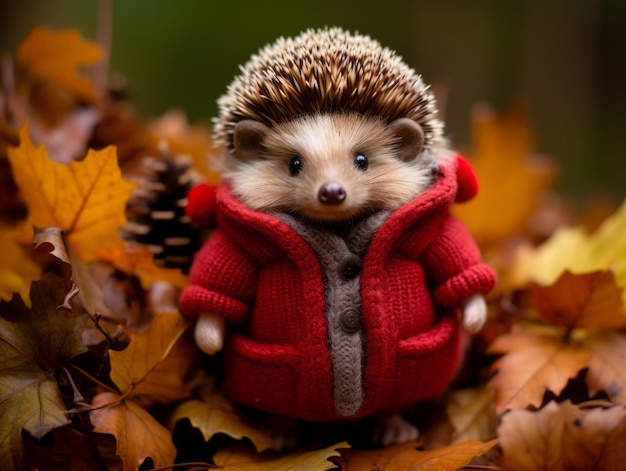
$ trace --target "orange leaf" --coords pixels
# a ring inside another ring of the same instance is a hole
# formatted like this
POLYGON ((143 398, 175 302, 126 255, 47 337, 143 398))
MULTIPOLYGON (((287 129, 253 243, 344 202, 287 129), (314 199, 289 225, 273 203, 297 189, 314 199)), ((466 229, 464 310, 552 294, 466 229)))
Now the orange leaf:
POLYGON ((526 408, 529 404, 538 408, 547 389, 558 395, 566 385, 569 379, 575 378, 580 370, 588 366, 590 358, 589 352, 584 349, 568 345, 555 329, 544 329, 536 332, 520 326, 514 326, 510 333, 502 335, 495 340, 488 349, 488 353, 504 353, 505 355, 494 363, 493 368, 497 373, 488 384, 496 389, 496 412, 501 413, 508 409, 526 408))
POLYGON ((622 407, 613 407, 606 409, 596 409, 586 413, 567 401, 561 404, 551 402, 539 411, 515 410, 504 415, 498 431, 499 439, 502 450, 502 465, 503 469, 526 470, 608 470, 622 469, 626 455, 623 441, 626 428, 626 410, 622 407))
POLYGON ((132 401, 119 401, 120 397, 113 393, 107 392, 97 395, 92 402, 92 406, 101 408, 89 411, 90 419, 96 433, 111 434, 116 438, 116 454, 122 459, 124 471, 136 471, 146 458, 151 457, 155 468, 165 467, 173 464, 176 456, 176 449, 172 442, 170 432, 158 422, 144 409, 132 401))
POLYGON ((341 468, 344 471, 374 470, 389 471, 454 471, 464 467, 474 458, 483 454, 495 446, 498 440, 493 440, 488 442, 472 441, 446 447, 423 451, 416 450, 420 442, 411 442, 370 451, 351 449, 342 451, 341 468))
POLYGON ((618 329, 626 326, 626 316, 622 311, 622 291, 616 284, 614 274, 609 271, 597 271, 585 274, 574 274, 569 271, 565 271, 552 286, 542 286, 531 282, 533 305, 538 309, 541 316, 544 320, 554 325, 572 328, 605 329, 618 329))
POLYGON ((534 144, 525 109, 520 104, 516 104, 501 118, 495 117, 492 110, 485 106, 476 109, 473 118, 473 133, 475 141, 475 150, 468 155, 480 182, 480 191, 476 198, 465 204, 453 207, 454 213, 464 222, 481 245, 500 242, 517 233, 524 232, 529 218, 538 205, 540 196, 546 187, 552 183, 554 172, 553 165, 546 160, 532 155, 534 144))
POLYGON ((170 283, 179 288, 187 286, 189 282, 187 276, 177 269, 171 269, 160 267, 155 264, 153 254, 149 249, 143 247, 131 248, 127 247, 126 251, 119 250, 103 252, 101 258, 112 263, 114 267, 130 275, 134 275, 140 279, 143 287, 147 288, 152 283, 156 281, 165 281, 170 283))
POLYGON ((446 412, 454 428, 454 434, 452 440, 452 444, 456 444, 473 440, 485 440, 493 438, 493 433, 497 420, 494 403, 494 389, 486 387, 478 389, 465 389, 456 391, 451 395, 446 408, 446 412))
POLYGON ((187 377, 199 357, 199 351, 190 339, 180 339, 190 325, 177 311, 156 315, 147 329, 139 333, 127 332, 131 338, 130 346, 120 352, 110 351, 111 371, 111 378, 126 397, 131 398, 142 405, 165 404, 188 398, 196 384, 187 377))
POLYGON ((591 396, 599 391, 605 391, 613 402, 626 405, 626 336, 616 332, 604 332, 591 336, 584 340, 584 344, 591 354, 587 376, 587 383, 591 396))
POLYGON ((20 131, 20 147, 9 149, 9 155, 16 182, 29 208, 29 223, 40 228, 58 227, 67 232, 70 245, 85 262, 93 262, 102 250, 120 248, 124 245, 118 234, 120 227, 126 223, 125 205, 135 185, 122 180, 114 147, 109 147, 99 151, 90 150, 84 160, 72 163, 68 166, 50 161, 45 148, 41 146, 36 148, 30 139, 26 124, 20 131))
POLYGON ((91 82, 77 71, 79 67, 93 65, 99 62, 103 56, 103 50, 94 43, 84 40, 78 31, 70 30, 56 32, 46 27, 39 27, 34 29, 20 45, 17 54, 18 61, 30 70, 37 78, 53 82, 62 88, 89 103, 96 103, 99 97, 91 82))

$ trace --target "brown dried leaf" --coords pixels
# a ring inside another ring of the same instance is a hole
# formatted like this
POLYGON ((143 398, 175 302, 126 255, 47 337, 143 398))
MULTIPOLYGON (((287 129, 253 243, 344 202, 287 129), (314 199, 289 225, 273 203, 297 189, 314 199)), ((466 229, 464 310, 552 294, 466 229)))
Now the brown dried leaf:
POLYGON ((603 409, 595 409, 585 413, 568 401, 561 404, 551 402, 539 411, 515 410, 504 415, 498 433, 502 454, 502 465, 504 469, 527 470, 580 470, 584 469, 607 470, 622 469, 626 455, 623 444, 626 428, 626 410, 619 406, 603 409))
POLYGON ((213 391, 201 400, 192 399, 181 404, 174 410, 171 420, 171 429, 179 420, 188 419, 193 427, 198 428, 206 441, 210 440, 215 434, 222 433, 239 440, 247 438, 251 441, 258 452, 262 452, 271 449, 278 450, 282 447, 267 433, 252 424, 228 398, 218 391, 213 391))
POLYGON ((217 466, 225 471, 290 471, 294 470, 325 471, 336 468, 335 464, 328 459, 340 456, 337 450, 351 447, 347 442, 342 442, 323 449, 312 451, 303 451, 282 455, 261 455, 247 447, 240 445, 234 445, 220 450, 214 455, 213 460, 217 466))
POLYGON ((590 336, 584 340, 584 345, 591 355, 587 377, 587 384, 592 395, 599 391, 605 391, 612 401, 625 406, 626 404, 626 335, 616 332, 604 332, 590 336))
POLYGON ((155 468, 165 467, 174 463, 176 455, 176 449, 172 442, 170 432, 158 422, 144 409, 131 400, 120 401, 120 396, 106 391, 94 397, 91 405, 98 408, 89 412, 90 419, 96 433, 111 434, 116 438, 116 454, 122 459, 124 471, 136 471, 146 458, 151 457, 155 468))
POLYGON ((616 284, 614 274, 609 271, 596 271, 584 274, 574 274, 567 269, 551 286, 542 286, 535 283, 531 283, 533 305, 538 309, 541 317, 546 321, 553 325, 571 328, 604 329, 610 330, 626 327, 626 316, 623 311, 621 289, 616 284))
POLYGON ((496 411, 501 413, 508 409, 525 408, 530 405, 539 407, 547 389, 558 395, 566 385, 569 380, 576 377, 580 370, 588 366, 591 355, 586 349, 569 345, 557 329, 533 329, 528 327, 514 326, 510 333, 502 335, 495 340, 488 349, 489 353, 506 354, 494 363, 493 368, 497 373, 487 385, 496 388, 496 411))
POLYGON ((476 440, 488 440, 494 437, 497 421, 494 402, 495 390, 492 388, 484 387, 480 389, 465 389, 454 392, 449 399, 446 409, 447 414, 454 427, 454 433, 451 444, 461 443, 476 440))
POLYGON ((488 442, 476 441, 462 443, 451 446, 424 451, 416 450, 420 442, 411 442, 370 451, 351 449, 341 451, 341 471, 355 471, 366 470, 389 471, 455 471, 467 465, 472 459, 485 453, 497 444, 497 440, 492 440, 488 442))
POLYGON ((131 339, 130 345, 121 352, 110 351, 111 371, 111 378, 125 396, 144 406, 170 403, 188 398, 197 384, 188 377, 190 372, 196 364, 199 357, 199 351, 189 338, 182 338, 190 325, 178 311, 156 315, 147 329, 136 334, 127 328, 127 332, 131 339))
POLYGON ((22 446, 21 434, 23 430, 39 439, 52 429, 65 425, 69 420, 54 374, 67 362, 86 350, 81 341, 81 334, 86 318, 78 312, 56 309, 65 300, 67 281, 51 273, 46 273, 41 280, 33 282, 31 291, 32 309, 28 309, 15 300, 9 304, 3 304, 0 320, 0 415, 3 425, 0 429, 0 461, 7 470, 20 469, 22 446))

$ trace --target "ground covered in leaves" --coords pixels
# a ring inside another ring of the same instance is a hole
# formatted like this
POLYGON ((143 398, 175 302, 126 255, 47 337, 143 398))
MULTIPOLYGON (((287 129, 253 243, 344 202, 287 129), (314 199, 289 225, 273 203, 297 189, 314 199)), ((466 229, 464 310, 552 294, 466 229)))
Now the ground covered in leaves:
POLYGON ((172 190, 154 171, 162 161, 180 170, 177 184, 219 180, 208 168, 207 155, 213 153, 208 126, 188 124, 182 112, 173 112, 149 121, 135 113, 122 82, 110 81, 101 65, 107 51, 74 32, 35 28, 14 54, 3 56, 0 104, 0 467, 4 469, 89 470, 185 469, 264 470, 451 470, 463 468, 529 470, 620 469, 626 459, 626 318, 624 314, 626 274, 626 206, 602 202, 579 210, 551 191, 557 173, 553 161, 533 155, 532 135, 522 107, 516 104, 501 117, 481 105, 473 116, 474 146, 466 152, 481 179, 482 191, 475 201, 454 209, 476 237, 487 261, 497 269, 501 281, 489 300, 489 322, 468 344, 467 362, 450 392, 406 414, 421 429, 421 441, 381 448, 367 444, 369 421, 331 426, 302 423, 302 439, 294 449, 282 449, 263 415, 236 407, 220 390, 220 359, 201 356, 190 336, 190 326, 177 309, 177 294, 187 281, 182 270, 162 268, 155 263, 155 245, 125 241, 119 234, 133 233, 133 218, 157 196, 172 190))

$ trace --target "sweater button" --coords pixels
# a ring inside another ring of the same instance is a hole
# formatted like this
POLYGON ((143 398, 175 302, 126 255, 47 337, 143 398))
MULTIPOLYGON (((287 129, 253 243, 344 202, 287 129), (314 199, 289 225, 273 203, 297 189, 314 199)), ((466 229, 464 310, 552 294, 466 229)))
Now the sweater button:
POLYGON ((339 263, 338 268, 338 273, 341 278, 346 281, 353 279, 361 272, 361 259, 356 255, 351 253, 344 256, 339 263))
POLYGON ((340 313, 339 318, 339 323, 342 330, 347 333, 355 333, 360 329, 361 325, 361 316, 359 310, 352 308, 346 308, 340 313))

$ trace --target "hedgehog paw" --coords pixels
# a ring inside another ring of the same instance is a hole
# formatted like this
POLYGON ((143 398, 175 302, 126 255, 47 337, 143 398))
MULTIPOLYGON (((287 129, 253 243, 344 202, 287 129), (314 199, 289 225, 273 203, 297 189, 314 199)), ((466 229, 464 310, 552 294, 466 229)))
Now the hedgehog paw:
POLYGON ((472 334, 479 332, 485 324, 487 315, 487 309, 484 297, 480 294, 475 294, 466 300, 463 307, 462 326, 464 330, 472 334))
POLYGON ((224 342, 225 328, 225 318, 219 315, 210 313, 203 313, 197 318, 194 334, 195 341, 199 348, 204 352, 210 355, 212 355, 222 350, 224 342))

